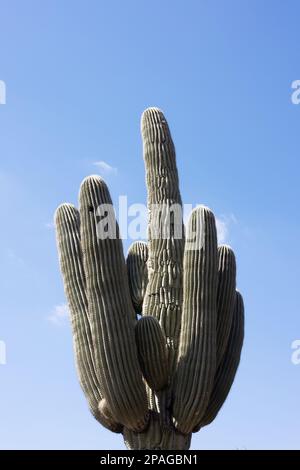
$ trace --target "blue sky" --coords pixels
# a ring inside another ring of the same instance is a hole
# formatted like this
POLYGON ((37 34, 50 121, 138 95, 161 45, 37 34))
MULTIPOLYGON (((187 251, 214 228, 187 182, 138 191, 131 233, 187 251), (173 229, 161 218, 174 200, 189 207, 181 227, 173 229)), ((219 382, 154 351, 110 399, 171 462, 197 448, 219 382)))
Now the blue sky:
POLYGON ((182 196, 185 202, 207 204, 227 229, 226 239, 235 249, 238 265, 238 286, 244 295, 246 310, 246 335, 241 364, 229 398, 214 423, 194 436, 192 449, 222 449, 299 448, 299 402, 300 366, 291 362, 291 343, 300 337, 300 299, 299 141, 300 107, 291 102, 291 83, 299 78, 299 2, 274 0, 162 1, 44 0, 0 0, 0 80, 5 81, 7 89, 6 104, 0 106, 0 202, 1 216, 0 245, 0 340, 6 341, 7 365, 0 365, 0 448, 52 448, 113 449, 124 448, 122 438, 104 431, 90 415, 76 378, 69 325, 63 314, 64 294, 58 266, 52 218, 56 206, 63 201, 76 203, 79 183, 87 175, 98 171, 93 162, 104 161, 115 170, 101 169, 116 203, 120 194, 126 194, 130 203, 147 201, 139 124, 141 112, 148 106, 160 106, 167 116, 176 146, 182 196))

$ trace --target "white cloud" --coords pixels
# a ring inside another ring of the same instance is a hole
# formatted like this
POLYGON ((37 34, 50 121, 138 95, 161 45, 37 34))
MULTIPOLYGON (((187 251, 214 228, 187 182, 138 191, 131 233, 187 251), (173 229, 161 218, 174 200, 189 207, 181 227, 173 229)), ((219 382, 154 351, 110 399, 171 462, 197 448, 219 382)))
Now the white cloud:
POLYGON ((6 345, 4 341, 0 340, 0 365, 6 365, 7 360, 6 349, 6 345))
POLYGON ((103 161, 96 161, 92 163, 95 166, 102 172, 106 174, 112 174, 116 175, 117 173, 117 168, 110 165, 107 162, 103 161))
POLYGON ((8 250, 7 248, 7 256, 11 263, 17 265, 22 266, 24 265, 24 261, 14 250, 9 248, 8 250))
MULTIPOLYGON (((215 216, 216 225, 218 241, 218 244, 223 244, 228 243, 230 236, 230 230, 233 224, 237 224, 237 220, 233 213, 229 214, 223 214, 219 216, 215 216)), ((188 221, 190 217, 192 211, 194 207, 200 206, 200 203, 195 206, 191 204, 183 204, 183 218, 185 227, 187 227, 188 221)))
POLYGON ((45 228, 50 230, 54 229, 55 225, 54 226, 54 222, 49 222, 45 223, 45 228))
POLYGON ((53 309, 51 313, 48 317, 48 319, 53 325, 60 326, 64 324, 68 320, 69 316, 69 309, 67 305, 68 304, 59 304, 61 305, 56 305, 53 309))
POLYGON ((228 242, 229 236, 230 228, 233 223, 236 225, 237 221, 236 217, 232 214, 228 215, 224 215, 215 218, 218 238, 218 242, 219 244, 223 244, 228 242))
POLYGON ((0 80, 0 104, 2 105, 6 104, 6 83, 2 80, 0 80))
POLYGON ((228 225, 226 221, 216 217, 216 224, 218 240, 219 244, 225 243, 227 240, 229 229, 228 230, 228 225))

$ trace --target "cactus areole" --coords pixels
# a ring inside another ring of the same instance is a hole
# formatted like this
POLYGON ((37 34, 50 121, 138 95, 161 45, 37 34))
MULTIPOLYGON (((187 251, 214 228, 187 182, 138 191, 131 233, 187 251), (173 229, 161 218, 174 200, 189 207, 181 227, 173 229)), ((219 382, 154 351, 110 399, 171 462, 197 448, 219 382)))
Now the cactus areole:
MULTIPOLYGON (((92 413, 103 426, 115 433, 122 433, 126 446, 130 449, 189 449, 192 434, 213 421, 229 393, 239 364, 244 332, 244 310, 242 296, 236 289, 236 265, 233 251, 227 246, 218 246, 214 214, 202 205, 192 211, 184 234, 182 218, 170 219, 167 236, 158 230, 166 223, 162 211, 158 214, 152 207, 182 207, 174 146, 166 119, 158 108, 149 108, 143 113, 141 125, 143 141, 149 211, 148 244, 141 242, 132 243, 125 261, 117 223, 114 219, 115 231, 114 236, 100 237, 97 228, 97 211, 99 206, 111 206, 111 198, 105 182, 98 176, 87 177, 81 184, 78 211, 72 204, 63 204, 56 210, 55 221, 60 265, 71 316, 76 364, 80 383, 92 413)), ((112 210, 110 217, 115 218, 112 210)))

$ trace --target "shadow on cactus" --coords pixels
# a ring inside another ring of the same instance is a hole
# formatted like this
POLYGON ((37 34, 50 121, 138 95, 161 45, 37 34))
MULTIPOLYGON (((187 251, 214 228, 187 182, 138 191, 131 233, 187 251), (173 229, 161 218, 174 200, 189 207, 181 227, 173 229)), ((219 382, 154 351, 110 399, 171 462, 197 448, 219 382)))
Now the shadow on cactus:
POLYGON ((99 237, 97 208, 104 204, 111 204, 110 194, 104 181, 98 176, 87 177, 80 187, 79 210, 69 204, 60 205, 55 214, 58 251, 67 299, 70 307, 76 362, 80 383, 94 417, 109 430, 123 435, 126 446, 131 449, 189 449, 192 434, 213 421, 229 393, 239 363, 244 333, 244 312, 242 296, 236 289, 236 265, 233 251, 227 246, 217 246, 216 226, 213 213, 204 206, 197 207, 192 213, 187 226, 185 238, 182 219, 170 220, 168 236, 157 236, 157 226, 165 225, 165 218, 157 215, 153 207, 163 207, 169 209, 174 205, 181 206, 175 151, 167 122, 162 112, 154 107, 143 112, 141 128, 143 140, 149 210, 148 243, 134 242, 125 261, 117 224, 114 237, 99 237))

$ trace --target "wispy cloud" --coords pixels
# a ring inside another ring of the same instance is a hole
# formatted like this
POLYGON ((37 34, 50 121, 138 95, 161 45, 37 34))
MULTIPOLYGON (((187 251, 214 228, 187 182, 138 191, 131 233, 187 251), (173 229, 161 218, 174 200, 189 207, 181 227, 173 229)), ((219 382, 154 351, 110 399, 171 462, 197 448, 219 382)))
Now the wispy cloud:
POLYGON ((6 355, 6 343, 4 341, 0 340, 0 365, 6 365, 7 360, 6 355))
MULTIPOLYGON (((233 224, 237 224, 237 220, 233 213, 229 214, 223 214, 219 216, 215 216, 216 226, 217 231, 218 243, 221 244, 228 243, 230 236, 230 230, 233 224)), ((191 213, 194 207, 200 206, 200 203, 194 206, 191 204, 184 204, 183 209, 183 213, 184 225, 187 226, 191 213)))
POLYGON ((69 316, 69 309, 67 305, 68 304, 61 304, 55 306, 48 317, 49 322, 57 326, 62 326, 68 320, 69 316))
POLYGON ((14 250, 9 248, 8 250, 7 248, 7 257, 12 264, 19 265, 19 266, 24 265, 24 259, 17 254, 14 250))
POLYGON ((6 83, 2 80, 0 80, 0 104, 2 105, 6 104, 6 83))
POLYGON ((219 219, 221 218, 216 217, 216 225, 218 238, 218 242, 221 243, 221 244, 226 242, 227 241, 229 229, 228 228, 228 224, 225 220, 219 219))
POLYGON ((55 228, 54 222, 52 221, 48 222, 45 223, 45 228, 49 230, 51 230, 55 228))
POLYGON ((234 223, 236 225, 237 221, 236 217, 232 214, 228 215, 223 215, 219 217, 216 217, 216 224, 218 239, 218 243, 220 244, 227 243, 229 239, 230 231, 230 226, 234 223))
POLYGON ((96 161, 92 163, 95 166, 102 172, 106 174, 111 174, 116 175, 117 173, 117 168, 110 165, 107 162, 103 161, 96 161))

